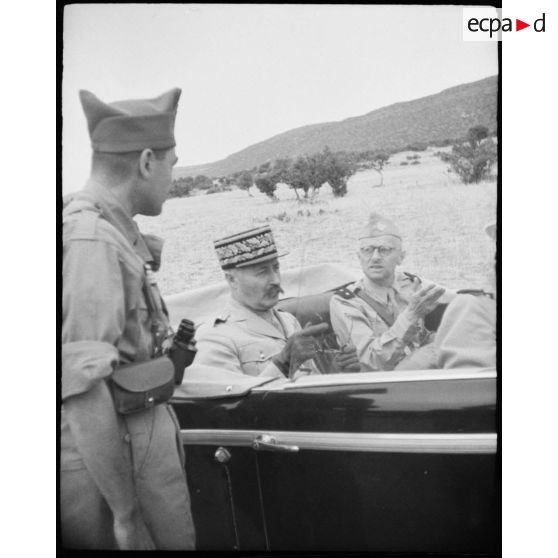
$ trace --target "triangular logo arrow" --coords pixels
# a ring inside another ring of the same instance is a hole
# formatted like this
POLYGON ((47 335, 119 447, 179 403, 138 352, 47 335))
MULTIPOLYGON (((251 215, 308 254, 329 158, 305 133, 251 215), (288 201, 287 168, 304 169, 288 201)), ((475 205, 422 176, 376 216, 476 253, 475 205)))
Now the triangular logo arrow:
POLYGON ((522 21, 523 20, 516 19, 516 31, 519 31, 526 28, 530 26, 531 25, 522 21))

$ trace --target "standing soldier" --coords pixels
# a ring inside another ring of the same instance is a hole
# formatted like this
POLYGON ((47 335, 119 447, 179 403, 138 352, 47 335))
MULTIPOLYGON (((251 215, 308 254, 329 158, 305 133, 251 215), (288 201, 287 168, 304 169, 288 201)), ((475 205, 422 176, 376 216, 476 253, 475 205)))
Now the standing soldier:
POLYGON ((71 199, 63 211, 63 298, 60 511, 64 547, 99 549, 194 549, 195 537, 177 420, 166 401, 172 393, 175 365, 165 354, 169 328, 166 312, 152 275, 160 265, 162 240, 141 234, 132 218, 137 214, 159 216, 172 183, 172 167, 176 163, 174 125, 181 90, 174 89, 154 99, 104 103, 88 91, 79 92, 93 148, 91 176, 85 188, 71 199), (139 405, 132 392, 119 390, 117 386, 130 387, 130 383, 142 384, 139 405))

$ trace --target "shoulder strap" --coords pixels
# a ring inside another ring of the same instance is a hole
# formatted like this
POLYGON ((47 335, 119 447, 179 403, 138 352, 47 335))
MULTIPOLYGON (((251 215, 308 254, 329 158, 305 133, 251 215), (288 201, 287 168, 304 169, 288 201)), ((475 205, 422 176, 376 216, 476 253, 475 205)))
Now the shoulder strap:
POLYGON ((492 299, 494 299, 494 295, 493 293, 485 292, 484 290, 480 289, 462 289, 457 291, 457 294, 468 294, 476 296, 486 296, 492 299))
POLYGON ((354 294, 363 300, 376 311, 376 312, 389 327, 393 325, 395 321, 394 317, 382 304, 375 300, 366 293, 360 288, 357 287, 354 291, 354 294))

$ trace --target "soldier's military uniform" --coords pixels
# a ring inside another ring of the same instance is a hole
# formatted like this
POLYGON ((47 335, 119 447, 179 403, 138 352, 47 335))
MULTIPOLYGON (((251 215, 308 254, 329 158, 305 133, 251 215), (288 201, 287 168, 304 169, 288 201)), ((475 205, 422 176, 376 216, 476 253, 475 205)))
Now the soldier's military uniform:
MULTIPOLYGON (((273 324, 231 298, 226 309, 220 316, 201 326, 196 333, 197 347, 196 363, 202 364, 254 376, 285 377, 278 367, 271 361, 272 357, 281 351, 285 345, 288 337, 302 328, 293 315, 285 311, 271 309, 273 324)), ((300 368, 308 373, 317 373, 315 366, 310 361, 300 368)))
POLYGON ((435 343, 439 357, 439 367, 444 368, 487 367, 496 367, 496 302, 490 294, 480 291, 473 294, 459 294, 448 306, 437 332, 435 343))
MULTIPOLYGON (((158 270, 162 243, 159 238, 143 236, 128 213, 106 188, 91 180, 82 192, 74 196, 63 211, 63 271, 62 389, 60 476, 60 512, 63 546, 97 549, 116 548, 114 520, 116 508, 137 506, 157 549, 194 549, 195 539, 188 489, 185 476, 183 449, 179 438, 178 423, 169 405, 162 404, 128 415, 116 413, 107 382, 117 365, 148 361, 154 354, 153 315, 145 299, 146 264, 158 270), (112 491, 105 489, 110 484, 118 490, 121 479, 131 480, 134 502, 124 502, 112 491), (91 454, 97 465, 88 470, 91 454)), ((152 293, 159 297, 158 291, 152 286, 152 293)))
MULTIPOLYGON (((407 306, 409 297, 425 285, 416 275, 397 271, 392 287, 378 287, 365 276, 354 285, 338 291, 332 296, 330 304, 330 318, 340 346, 350 342, 355 345, 362 371, 392 370, 406 358, 431 341, 431 333, 425 328, 423 319, 413 323, 408 319, 403 311, 407 306), (359 293, 374 300, 376 304, 376 309, 358 294, 359 293)), ((427 360, 423 367, 434 366, 433 353, 429 351, 427 360)))

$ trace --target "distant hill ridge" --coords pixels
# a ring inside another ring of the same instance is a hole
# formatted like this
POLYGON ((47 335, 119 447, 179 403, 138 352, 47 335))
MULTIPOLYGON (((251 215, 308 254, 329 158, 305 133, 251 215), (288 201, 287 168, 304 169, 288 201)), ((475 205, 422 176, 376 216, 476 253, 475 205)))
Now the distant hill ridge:
POLYGON ((255 167, 267 161, 282 157, 294 157, 317 152, 328 146, 334 151, 352 151, 375 150, 394 152, 419 143, 434 144, 463 137, 469 128, 476 125, 485 125, 491 132, 497 128, 497 103, 498 83, 496 75, 481 80, 452 87, 435 94, 410 101, 396 103, 356 117, 350 117, 341 121, 307 125, 282 133, 250 146, 219 161, 195 166, 175 168, 174 177, 204 175, 212 177, 225 176, 234 172, 255 167))

